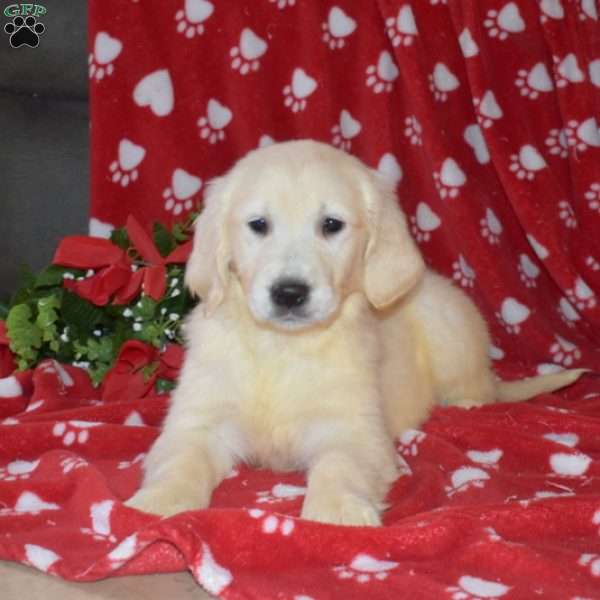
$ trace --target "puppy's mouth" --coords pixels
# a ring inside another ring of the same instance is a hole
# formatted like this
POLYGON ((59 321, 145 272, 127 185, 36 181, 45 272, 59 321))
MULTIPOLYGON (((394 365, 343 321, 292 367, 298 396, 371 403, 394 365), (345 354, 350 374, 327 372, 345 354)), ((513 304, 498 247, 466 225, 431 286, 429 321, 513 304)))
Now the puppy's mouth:
POLYGON ((313 320, 306 310, 300 309, 290 309, 288 310, 276 309, 273 313, 270 319, 272 322, 286 329, 299 329, 312 324, 313 320))

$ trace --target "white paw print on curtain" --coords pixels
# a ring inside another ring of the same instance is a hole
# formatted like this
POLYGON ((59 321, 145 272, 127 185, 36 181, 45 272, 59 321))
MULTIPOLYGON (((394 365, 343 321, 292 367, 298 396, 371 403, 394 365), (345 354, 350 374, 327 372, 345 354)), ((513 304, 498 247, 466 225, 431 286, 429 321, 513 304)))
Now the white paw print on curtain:
POLYGON ((172 81, 168 69, 162 69, 153 72, 142 78, 135 87, 133 93, 133 97, 135 104, 141 107, 149 107, 153 114, 157 116, 162 117, 169 115, 172 111, 174 106, 174 95, 172 81))
POLYGON ((205 31, 204 22, 214 13, 214 5, 207 0, 185 0, 184 8, 177 11, 174 16, 176 23, 176 31, 189 39, 191 39, 198 35, 202 35, 205 31))
POLYGON ((466 58, 470 58, 475 56, 479 54, 479 49, 471 34, 470 30, 466 27, 460 34, 458 39, 462 54, 466 58))
POLYGON ((455 160, 449 157, 442 164, 440 170, 433 173, 436 188, 438 189, 439 194, 442 199, 449 198, 456 198, 460 192, 460 188, 464 186, 467 180, 466 175, 455 160))
POLYGON ((598 12, 596 5, 596 0, 575 0, 578 10, 579 20, 584 21, 590 19, 594 21, 598 21, 599 17, 598 12))
POLYGON ((530 70, 524 69, 519 69, 515 80, 515 84, 520 90, 521 95, 533 100, 537 99, 541 93, 549 93, 554 89, 554 85, 545 64, 541 62, 534 65, 530 70))
POLYGON ((338 124, 334 125, 331 130, 332 136, 332 142, 334 146, 346 151, 350 151, 352 144, 352 139, 358 135, 362 128, 361 123, 357 120, 346 110, 341 110, 338 124))
POLYGON ((388 17, 385 22, 386 32, 390 40, 393 47, 406 46, 411 46, 418 32, 412 8, 408 3, 400 7, 396 17, 388 17))
POLYGON ((224 130, 230 123, 233 118, 233 113, 228 107, 220 103, 217 99, 211 98, 207 104, 207 113, 198 119, 197 124, 199 128, 199 134, 201 138, 207 141, 211 144, 215 144, 224 140, 226 135, 224 130))
POLYGON ((508 333, 515 335, 520 333, 522 324, 530 317, 530 309, 525 305, 521 303, 514 298, 508 296, 502 303, 499 312, 496 312, 496 317, 508 333))
POLYGON ((564 9, 561 0, 540 0, 540 9, 541 11, 540 20, 543 24, 551 20, 550 19, 558 21, 563 19, 565 15, 564 9))
POLYGON ((588 203, 589 208, 599 213, 600 215, 600 182, 593 182, 585 193, 584 196, 588 203))
POLYGON ((191 174, 181 168, 178 168, 173 171, 170 186, 164 189, 163 193, 164 205, 165 210, 176 216, 180 215, 182 212, 191 210, 194 206, 194 197, 200 190, 202 186, 202 179, 191 174))
POLYGON ((477 161, 481 164, 486 164, 490 162, 490 156, 488 148, 480 126, 477 124, 471 124, 465 128, 463 136, 465 141, 473 150, 477 161))
POLYGON ((382 156, 378 164, 377 171, 387 179, 391 183, 395 186, 397 186, 401 180, 403 176, 402 168, 393 154, 389 153, 382 154, 382 156))
POLYGON ((337 6, 333 6, 328 13, 327 21, 322 23, 322 31, 323 29, 322 39, 329 47, 332 50, 340 49, 344 47, 346 43, 346 38, 352 34, 357 29, 357 22, 343 10, 337 6))
POLYGON ((436 101, 441 102, 445 102, 448 98, 448 94, 459 88, 460 82, 448 66, 440 62, 435 65, 432 73, 428 75, 429 83, 429 87, 436 101))
POLYGON ((416 213, 410 217, 411 229, 413 235, 418 242, 428 242, 431 238, 431 232, 435 231, 441 224, 441 220, 437 214, 431 209, 429 205, 424 202, 420 202, 417 206, 416 213))
POLYGON ((503 112, 498 103, 494 94, 491 90, 487 90, 481 98, 475 97, 473 101, 477 111, 477 119, 480 126, 484 128, 488 128, 492 126, 494 121, 498 120, 503 117, 503 112))
POLYGON ((267 42, 250 29, 246 27, 241 33, 238 45, 231 48, 230 52, 231 62, 231 69, 239 71, 241 75, 246 75, 252 71, 257 71, 260 66, 260 59, 266 52, 268 48, 267 42))
POLYGON ((399 77, 399 71, 390 53, 383 50, 380 54, 376 65, 374 64, 368 66, 366 70, 366 85, 373 90, 374 93, 378 94, 382 92, 391 92, 393 87, 393 82, 399 77))
POLYGON ((537 172, 547 167, 547 163, 535 147, 531 145, 525 145, 520 148, 519 153, 510 155, 510 163, 509 170, 514 173, 517 179, 531 181, 534 179, 537 172))
POLYGON ((93 50, 88 57, 88 69, 90 79, 101 80, 106 76, 112 75, 114 71, 114 62, 122 51, 123 45, 121 41, 106 32, 102 31, 97 33, 95 37, 93 50))
POLYGON ((494 9, 488 10, 486 17, 483 22, 484 26, 487 30, 489 36, 503 41, 507 39, 511 33, 519 33, 525 31, 525 23, 520 13, 518 6, 514 2, 510 2, 498 11, 494 9))
POLYGON ((286 85, 283 89, 284 101, 284 105, 289 108, 294 113, 305 110, 307 103, 307 99, 317 88, 317 81, 311 77, 301 68, 295 68, 292 74, 292 79, 290 84, 286 85))
POLYGON ((474 285, 476 274, 472 267, 467 262, 463 255, 459 253, 458 259, 452 263, 453 273, 452 277, 454 281, 456 281, 463 287, 468 288, 472 288, 474 285))
POLYGON ((581 352, 576 345, 557 334, 555 334, 555 342, 549 347, 549 351, 552 357, 552 361, 557 364, 566 367, 572 366, 575 362, 581 358, 581 352))
POLYGON ((576 321, 580 320, 580 316, 576 309, 573 306, 565 297, 560 299, 558 306, 558 311, 561 318, 570 328, 574 327, 576 321))
POLYGON ((573 288, 567 290, 566 292, 570 302, 576 306, 578 310, 582 311, 588 309, 593 309, 596 305, 596 297, 593 291, 581 277, 577 277, 574 284, 573 288))
POLYGON ((485 215, 480 221, 481 235, 492 245, 498 245, 503 229, 501 222, 490 208, 487 208, 485 215))
POLYGON ((422 126, 414 114, 405 118, 405 126, 404 133, 407 138, 409 138, 411 144, 417 146, 422 145, 422 126))
POLYGON ((533 288, 537 286, 537 279, 540 274, 540 269, 527 254, 521 254, 519 257, 518 269, 521 280, 527 288, 533 288))
POLYGON ((560 88, 566 87, 570 82, 572 84, 584 82, 585 78, 585 74, 579 66, 576 55, 571 52, 562 59, 554 54, 553 57, 553 63, 555 82, 557 87, 560 88))
POLYGON ((139 174, 138 167, 143 160, 146 154, 146 150, 141 146, 136 144, 127 138, 124 138, 119 142, 117 159, 111 162, 109 166, 109 171, 111 174, 111 179, 113 183, 119 184, 123 187, 127 187, 131 183, 137 181, 139 174))

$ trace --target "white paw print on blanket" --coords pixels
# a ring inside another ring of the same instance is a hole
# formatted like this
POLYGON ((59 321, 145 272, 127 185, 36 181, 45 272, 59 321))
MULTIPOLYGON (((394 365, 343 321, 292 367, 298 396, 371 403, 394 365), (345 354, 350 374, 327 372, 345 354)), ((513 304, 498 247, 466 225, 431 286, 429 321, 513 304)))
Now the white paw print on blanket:
POLYGON ((581 353, 578 347, 573 343, 556 334, 555 335, 555 342, 551 344, 549 351, 552 356, 552 359, 554 363, 568 367, 574 364, 574 362, 581 358, 581 353))
POLYGON ((521 324, 526 321, 530 314, 529 308, 512 297, 507 297, 503 301, 499 312, 496 313, 496 316, 507 332, 511 334, 519 334, 521 330, 521 324))
POLYGON ((288 484, 278 483, 269 490, 257 492, 257 498, 256 503, 266 503, 271 504, 295 500, 300 497, 305 495, 307 488, 288 484))
POLYGON ((579 83, 585 81, 585 74, 580 68, 575 54, 570 53, 561 60, 559 56, 553 56, 553 64, 556 87, 561 88, 566 86, 570 83, 579 83))
POLYGON ((496 581, 491 581, 468 575, 462 575, 459 579, 456 586, 451 586, 445 589, 451 593, 452 600, 484 600, 492 598, 500 598, 510 591, 510 587, 496 581))
POLYGON ((444 63, 436 63, 433 71, 428 77, 430 90, 433 94, 436 101, 445 102, 448 97, 448 93, 457 89, 460 84, 457 78, 444 63))
POLYGON ((388 17, 385 22, 386 32, 390 40, 393 47, 397 47, 401 45, 406 46, 411 46, 418 33, 418 31, 413 12, 410 4, 404 4, 400 8, 396 17, 388 17))
POLYGON ((579 18, 582 22, 588 19, 588 18, 594 21, 598 21, 598 12, 596 6, 596 0, 577 0, 577 5, 579 18))
POLYGON ((418 455, 419 451, 419 447, 427 437, 426 433, 419 430, 409 429, 402 432, 399 437, 399 441, 400 445, 398 449, 401 455, 414 457, 418 455))
POLYGON ((110 522, 111 513, 114 506, 114 501, 110 500, 100 501, 102 502, 93 503, 90 507, 90 516, 92 528, 80 528, 81 533, 91 536, 94 540, 99 541, 116 542, 116 537, 112 534, 110 522))
POLYGON ((352 117, 352 115, 346 110, 342 110, 339 119, 339 123, 333 126, 331 130, 332 136, 332 141, 333 145, 338 147, 343 150, 350 151, 352 143, 352 139, 358 135, 362 128, 361 123, 352 117))
POLYGON ((464 466, 454 471, 451 475, 451 485, 445 487, 446 494, 449 498, 458 493, 462 493, 470 489, 477 488, 483 488, 485 485, 485 481, 490 480, 490 475, 481 468, 469 466, 464 466))
POLYGON ((143 461, 146 455, 145 453, 139 453, 130 461, 125 460, 118 463, 117 469, 122 470, 127 469, 143 461))
POLYGON ((259 59, 264 55, 268 48, 267 42, 250 29, 246 28, 241 32, 239 45, 231 48, 230 52, 232 69, 237 70, 243 75, 247 75, 251 71, 256 71, 260 68, 260 63, 259 59))
POLYGON ((229 125, 233 117, 232 111, 226 106, 220 103, 217 99, 211 98, 207 104, 207 111, 206 115, 199 118, 197 122, 199 129, 199 134, 201 138, 206 140, 211 144, 215 144, 225 139, 225 133, 224 129, 229 125))
POLYGON ((588 203, 589 208, 600 213, 600 182, 593 182, 588 190, 584 195, 588 203))
MULTIPOLYGON (((39 368, 45 373, 55 375, 61 388, 72 387, 74 386, 74 380, 68 372, 59 362, 53 359, 43 361, 39 364, 39 368)), ((93 275, 93 271, 88 271, 85 277, 93 275)))
POLYGON ((600 577, 600 555, 592 553, 583 553, 580 557, 578 563, 580 566, 587 567, 591 575, 595 577, 600 577))
POLYGON ((467 262, 463 255, 459 254, 457 260, 453 262, 453 273, 452 278, 459 283, 462 287, 471 288, 474 286, 474 282, 476 277, 476 273, 473 269, 467 262))
POLYGON ((493 211, 487 207, 485 215, 480 221, 481 235, 492 245, 499 245, 499 238, 503 231, 503 228, 501 223, 493 211))
POLYGON ((399 75, 399 71, 390 53, 386 51, 382 51, 379 56, 377 64, 369 65, 366 70, 366 86, 372 88, 374 93, 378 94, 382 92, 391 92, 393 87, 393 83, 399 75))
POLYGON ((527 254, 521 254, 519 258, 518 270, 522 281, 527 288, 533 288, 537 286, 536 280, 540 273, 540 269, 527 254))
POLYGON ((72 445, 76 442, 80 444, 85 444, 89 439, 89 429, 100 426, 102 423, 74 420, 66 422, 57 422, 52 429, 53 436, 62 438, 63 444, 68 447, 72 445))
POLYGON ((488 31, 488 35, 493 38, 497 38, 500 40, 506 40, 511 33, 519 33, 525 30, 525 23, 523 20, 518 7, 514 2, 510 2, 503 7, 500 11, 493 9, 488 11, 484 22, 484 26, 488 31))
POLYGON ((209 547, 206 543, 202 543, 202 553, 199 560, 194 560, 192 566, 192 573, 203 588, 213 595, 218 596, 230 585, 233 580, 233 576, 231 571, 220 564, 216 561, 209 547))
POLYGON ((597 304, 596 297, 593 291, 581 277, 577 277, 573 288, 566 290, 567 297, 574 306, 579 310, 593 309, 597 304))
POLYGON ((564 222, 566 227, 572 229, 576 228, 578 224, 572 205, 566 200, 562 200, 558 202, 559 215, 560 219, 564 222))
POLYGON ((585 474, 593 460, 587 455, 576 451, 571 453, 561 452, 552 454, 549 458, 549 462, 552 472, 563 477, 579 477, 585 474))
POLYGON ((147 151, 141 146, 136 144, 127 138, 123 138, 119 143, 117 160, 112 161, 109 167, 111 175, 111 180, 115 183, 119 183, 122 187, 126 187, 132 182, 137 180, 139 173, 137 168, 145 157, 147 151))
POLYGON ((278 533, 284 536, 290 536, 295 527, 295 523, 291 518, 279 517, 275 515, 266 515, 266 511, 259 509, 249 509, 248 512, 249 516, 254 519, 261 520, 261 529, 263 533, 269 535, 278 533))
POLYGON ((35 461, 16 460, 10 463, 5 467, 0 468, 0 480, 7 481, 16 481, 29 479, 40 463, 39 459, 35 461))
POLYGON ((382 581, 388 578, 390 572, 397 568, 399 563, 394 561, 380 560, 366 553, 360 553, 347 565, 340 565, 332 568, 332 571, 336 574, 339 579, 353 579, 359 583, 364 584, 368 583, 374 580, 382 581))
POLYGON ((51 502, 47 502, 35 493, 29 491, 25 491, 20 494, 16 501, 14 508, 4 508, 0 509, 0 516, 17 516, 25 514, 37 515, 42 512, 59 510, 60 506, 51 502))
POLYGON ((293 71, 291 83, 287 85, 283 88, 284 101, 284 105, 289 108, 295 113, 304 110, 307 104, 307 98, 317 89, 317 81, 311 77, 301 68, 297 68, 293 71))
POLYGON ((548 146, 548 151, 553 155, 557 155, 562 158, 567 158, 569 149, 570 146, 577 142, 572 137, 568 138, 567 131, 564 127, 560 129, 554 128, 549 131, 545 141, 546 146, 548 146))
POLYGON ((404 133, 406 137, 410 139, 411 144, 417 146, 422 145, 422 127, 420 123, 414 115, 412 115, 405 118, 405 126, 404 133))
POLYGON ((179 10, 175 14, 176 28, 177 32, 189 39, 193 38, 197 35, 201 35, 205 32, 204 22, 214 13, 214 5, 210 2, 206 0, 185 0, 184 8, 179 10))
POLYGON ((533 100, 537 99, 541 93, 549 93, 554 89, 554 85, 545 64, 541 62, 534 65, 530 70, 524 69, 519 69, 515 80, 515 84, 520 90, 521 95, 533 100))
POLYGON ((498 448, 494 448, 486 451, 478 450, 470 450, 466 452, 467 457, 472 461, 485 467, 497 469, 498 468, 498 464, 503 455, 503 450, 498 448))
POLYGON ((580 320, 580 316, 576 309, 573 306, 565 297, 560 299, 558 306, 558 311, 563 321, 570 327, 574 327, 576 321, 580 320))
POLYGON ((433 173, 436 187, 442 199, 448 198, 455 198, 459 195, 461 187, 465 185, 467 178, 465 174, 455 160, 449 157, 445 159, 441 166, 440 170, 433 173))
POLYGON ((417 205, 416 214, 410 217, 411 226, 411 230, 415 238, 419 242, 428 242, 431 238, 431 232, 439 228, 441 224, 441 220, 437 214, 424 202, 421 202, 417 205))
POLYGON ((90 464, 84 459, 79 457, 68 457, 61 460, 60 465, 65 475, 74 470, 86 467, 90 464))
POLYGON ((132 557, 133 557, 138 550, 139 545, 136 533, 132 534, 120 542, 107 556, 107 558, 110 563, 112 569, 118 569, 132 557))
POLYGON ((508 169, 514 173, 519 180, 525 179, 530 181, 535 178, 535 173, 547 167, 547 163, 537 150, 533 145, 523 145, 520 149, 518 154, 509 155, 511 163, 508 169))
POLYGON ((502 118, 503 112, 496 99, 494 94, 491 90, 487 90, 481 98, 477 97, 473 99, 474 104, 477 110, 477 119, 479 124, 484 128, 488 128, 492 126, 494 121, 502 118))
POLYGON ((332 50, 343 48, 346 42, 345 39, 349 36, 356 30, 357 24, 355 20, 347 14, 338 6, 333 6, 328 13, 327 21, 322 23, 322 28, 323 32, 322 39, 329 47, 332 50))
POLYGON ((184 210, 188 211, 192 209, 194 205, 193 198, 202 187, 202 182, 201 178, 195 176, 180 168, 178 168, 173 171, 171 179, 171 186, 164 189, 162 196, 165 202, 164 205, 166 211, 171 212, 176 216, 181 214, 184 210))
POLYGON ((94 39, 94 45, 93 52, 88 55, 88 70, 90 79, 95 79, 98 81, 110 75, 114 72, 114 67, 113 63, 122 51, 123 45, 119 39, 112 37, 106 32, 102 31, 97 33, 94 39))
POLYGON ((540 0, 540 9, 541 11, 540 20, 543 24, 547 22, 551 19, 556 20, 562 20, 564 17, 564 9, 562 5, 561 0, 540 0))
POLYGON ((62 557, 50 549, 33 544, 25 544, 24 548, 25 552, 25 563, 43 572, 49 572, 52 566, 57 562, 62 559, 62 557))

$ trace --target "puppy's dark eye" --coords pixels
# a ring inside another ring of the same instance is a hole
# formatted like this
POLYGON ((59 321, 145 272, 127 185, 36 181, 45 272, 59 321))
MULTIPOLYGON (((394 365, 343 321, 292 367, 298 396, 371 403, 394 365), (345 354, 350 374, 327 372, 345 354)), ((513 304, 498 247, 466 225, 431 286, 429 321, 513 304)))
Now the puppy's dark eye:
POLYGON ((323 235, 327 236, 335 234, 339 232, 344 228, 345 224, 344 222, 338 219, 332 217, 328 217, 324 219, 322 225, 322 229, 323 235))
POLYGON ((258 234, 263 236, 267 234, 269 230, 269 225, 266 219, 261 217, 259 218, 253 219, 247 223, 251 230, 258 234))

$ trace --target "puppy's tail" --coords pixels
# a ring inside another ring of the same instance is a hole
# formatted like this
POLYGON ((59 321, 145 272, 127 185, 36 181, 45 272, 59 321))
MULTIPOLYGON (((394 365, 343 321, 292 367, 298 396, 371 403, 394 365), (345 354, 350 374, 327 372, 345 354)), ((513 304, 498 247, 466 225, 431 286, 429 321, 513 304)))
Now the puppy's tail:
POLYGON ((590 369, 572 369, 509 382, 499 380, 496 384, 496 398, 500 401, 518 401, 525 400, 539 394, 550 392, 564 387, 576 381, 583 373, 590 372, 590 369))

